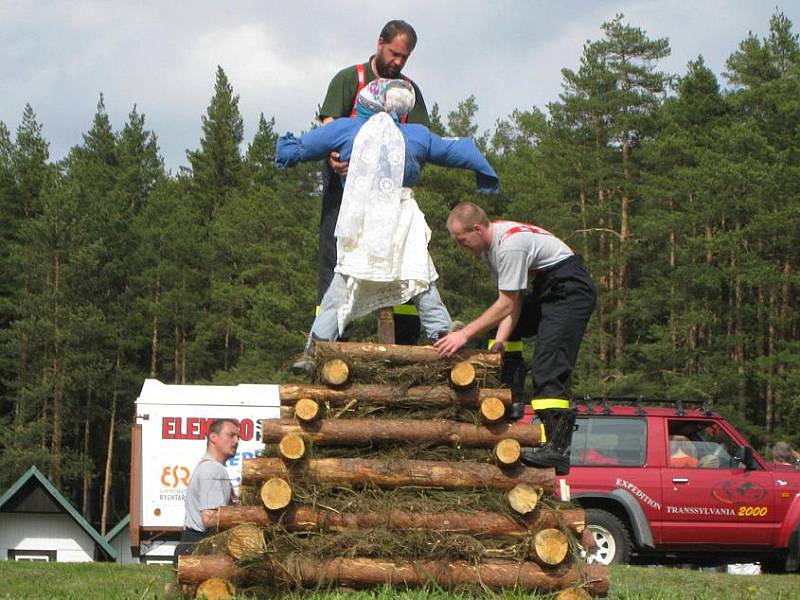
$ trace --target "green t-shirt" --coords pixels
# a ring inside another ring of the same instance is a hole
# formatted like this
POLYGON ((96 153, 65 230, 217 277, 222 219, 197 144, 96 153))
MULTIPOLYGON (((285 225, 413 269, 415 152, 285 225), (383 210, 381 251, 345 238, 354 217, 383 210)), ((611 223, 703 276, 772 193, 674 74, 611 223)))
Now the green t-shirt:
MULTIPOLYGON (((336 118, 349 117, 351 114, 358 85, 358 78, 355 65, 342 70, 334 76, 329 85, 325 99, 319 111, 319 119, 330 117, 336 118)), ((420 124, 430 127, 430 121, 422 93, 416 83, 411 81, 416 95, 415 106, 408 115, 407 122, 420 124)), ((364 64, 365 76, 365 84, 377 78, 372 70, 371 59, 364 64)))

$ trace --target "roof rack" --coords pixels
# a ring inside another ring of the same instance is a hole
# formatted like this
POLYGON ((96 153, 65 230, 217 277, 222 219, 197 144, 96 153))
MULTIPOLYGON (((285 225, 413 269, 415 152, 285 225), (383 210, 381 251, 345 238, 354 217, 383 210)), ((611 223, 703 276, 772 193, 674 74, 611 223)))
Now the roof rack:
POLYGON ((685 416, 685 405, 697 406, 707 416, 712 416, 711 401, 706 400, 651 398, 640 396, 603 396, 593 396, 573 397, 571 402, 575 405, 585 405, 587 414, 596 414, 611 415, 611 405, 632 405, 637 408, 636 415, 645 416, 645 405, 668 407, 675 407, 677 416, 685 416), (600 404, 600 410, 597 414, 594 408, 600 404))

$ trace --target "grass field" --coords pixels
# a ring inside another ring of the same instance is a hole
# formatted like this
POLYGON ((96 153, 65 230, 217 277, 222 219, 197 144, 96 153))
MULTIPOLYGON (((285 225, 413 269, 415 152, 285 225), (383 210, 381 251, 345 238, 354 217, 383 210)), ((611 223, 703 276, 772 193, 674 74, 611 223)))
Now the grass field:
MULTIPOLYGON (((103 563, 70 564, 20 563, 0 561, 0 599, 37 599, 52 598, 82 600, 100 600, 135 599, 148 600, 178 598, 165 592, 165 586, 174 582, 174 572, 168 567, 144 566, 125 566, 103 563)), ((729 600, 769 599, 774 600, 800 599, 800 575, 776 575, 739 576, 682 569, 617 566, 611 570, 611 590, 609 598, 617 600, 729 600)), ((303 597, 318 600, 364 600, 371 599, 430 600, 487 598, 486 593, 477 596, 439 592, 402 591, 383 589, 372 592, 306 593, 303 597)), ((530 600, 551 597, 510 592, 496 597, 511 600, 530 600)), ((287 597, 301 598, 299 593, 287 597)))

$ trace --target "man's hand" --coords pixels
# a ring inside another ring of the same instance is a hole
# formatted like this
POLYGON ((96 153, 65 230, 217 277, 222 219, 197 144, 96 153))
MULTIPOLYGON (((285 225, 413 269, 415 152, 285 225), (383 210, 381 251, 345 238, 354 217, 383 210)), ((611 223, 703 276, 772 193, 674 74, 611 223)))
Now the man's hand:
POLYGON ((207 510, 203 510, 200 512, 201 518, 202 523, 206 530, 218 528, 218 509, 209 509, 207 510))
POLYGON ((434 345, 440 357, 448 357, 453 355, 467 343, 469 338, 461 331, 455 331, 436 341, 434 345))
POLYGON ((495 352, 503 354, 505 351, 506 343, 503 341, 495 340, 491 347, 489 349, 490 352, 495 352))
POLYGON ((347 175, 349 163, 348 161, 339 161, 340 153, 335 151, 330 153, 329 158, 329 163, 334 172, 343 177, 347 175))

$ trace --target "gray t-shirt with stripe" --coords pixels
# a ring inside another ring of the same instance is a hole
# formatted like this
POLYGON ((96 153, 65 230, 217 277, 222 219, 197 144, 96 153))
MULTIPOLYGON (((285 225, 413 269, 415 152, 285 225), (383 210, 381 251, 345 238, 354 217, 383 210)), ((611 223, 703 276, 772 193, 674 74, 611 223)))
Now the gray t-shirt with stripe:
POLYGON ((233 486, 225 466, 206 453, 192 472, 186 494, 184 528, 192 529, 201 532, 205 531, 200 512, 228 505, 234 502, 233 486))
POLYGON ((551 267, 574 255, 574 253, 568 245, 548 231, 534 225, 508 221, 498 221, 493 223, 493 238, 491 246, 484 254, 496 279, 498 291, 520 291, 528 288, 530 276, 537 271, 551 267))

